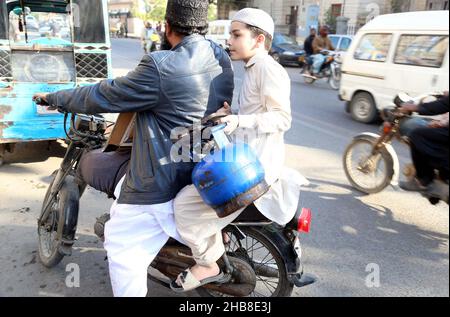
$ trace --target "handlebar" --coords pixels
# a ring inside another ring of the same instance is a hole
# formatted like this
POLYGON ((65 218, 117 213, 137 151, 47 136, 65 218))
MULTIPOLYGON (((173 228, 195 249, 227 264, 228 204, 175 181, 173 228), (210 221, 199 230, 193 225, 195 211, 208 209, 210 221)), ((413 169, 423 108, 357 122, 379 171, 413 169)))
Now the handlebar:
POLYGON ((37 105, 46 106, 50 106, 50 104, 45 100, 40 97, 36 97, 35 99, 34 97, 34 100, 37 105))
POLYGON ((33 99, 37 105, 43 106, 48 108, 48 110, 52 110, 51 111, 59 109, 56 106, 50 105, 47 101, 40 97, 37 97, 33 99))

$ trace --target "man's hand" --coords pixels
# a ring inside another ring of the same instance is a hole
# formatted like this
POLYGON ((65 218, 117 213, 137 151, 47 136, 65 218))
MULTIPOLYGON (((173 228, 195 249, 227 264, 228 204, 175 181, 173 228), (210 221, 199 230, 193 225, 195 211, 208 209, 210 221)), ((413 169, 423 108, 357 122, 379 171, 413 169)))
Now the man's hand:
POLYGON ((418 105, 411 103, 404 103, 399 109, 400 112, 405 113, 409 113, 416 112, 418 109, 418 105))
POLYGON ((33 96, 33 101, 41 105, 48 105, 47 95, 49 94, 45 93, 38 93, 33 96))
POLYGON ((433 128, 441 128, 448 127, 449 125, 449 113, 445 113, 447 114, 442 115, 440 119, 431 121, 428 126, 428 127, 433 128))
POLYGON ((238 128, 239 124, 239 117, 236 115, 230 115, 220 119, 220 123, 225 123, 228 125, 224 128, 224 132, 228 135, 229 135, 235 131, 238 128))

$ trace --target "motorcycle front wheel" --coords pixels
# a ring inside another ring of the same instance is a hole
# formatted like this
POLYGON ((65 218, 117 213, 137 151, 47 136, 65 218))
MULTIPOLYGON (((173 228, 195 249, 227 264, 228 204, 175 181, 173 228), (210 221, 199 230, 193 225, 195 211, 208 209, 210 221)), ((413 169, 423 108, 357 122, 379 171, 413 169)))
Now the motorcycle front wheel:
POLYGON ((376 140, 376 139, 371 140, 367 139, 355 139, 347 148, 344 154, 343 161, 345 174, 352 186, 362 193, 371 194, 380 192, 384 189, 391 183, 394 173, 394 161, 392 155, 387 151, 385 147, 380 148, 377 153, 371 153, 376 140))
MULTIPOLYGON (((58 232, 62 231, 64 226, 65 216, 69 209, 78 208, 79 206, 79 191, 78 187, 71 176, 67 176, 60 190, 52 200, 50 203, 50 212, 47 218, 42 225, 38 225, 38 253, 41 263, 46 267, 51 268, 59 264, 65 255, 61 250, 61 246, 62 242, 57 239, 58 232)), ((41 214, 43 214, 44 208, 51 198, 50 194, 54 179, 52 180, 46 193, 42 207, 41 214)), ((54 177, 57 175, 54 172, 54 177)))
MULTIPOLYGON (((226 251, 228 255, 236 257, 247 262, 254 270, 256 277, 256 285, 249 297, 287 297, 291 296, 293 290, 294 284, 289 281, 288 278, 282 255, 278 252, 273 243, 269 240, 257 230, 247 227, 239 227, 246 236, 242 240, 238 239, 237 235, 231 230, 226 229, 225 232, 231 240, 226 245, 226 251)), ((225 295, 221 293, 207 289, 199 288, 196 292, 203 297, 224 297, 225 295)))
POLYGON ((340 71, 337 67, 332 67, 331 69, 331 73, 329 79, 329 83, 331 88, 335 90, 338 90, 340 87, 340 82, 341 78, 340 71))

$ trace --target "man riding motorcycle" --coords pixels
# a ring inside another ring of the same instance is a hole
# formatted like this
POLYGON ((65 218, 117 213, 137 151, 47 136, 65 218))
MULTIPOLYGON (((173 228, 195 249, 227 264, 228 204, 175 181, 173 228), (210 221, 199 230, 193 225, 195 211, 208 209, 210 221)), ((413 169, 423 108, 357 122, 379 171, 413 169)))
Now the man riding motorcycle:
POLYGON ((416 176, 407 181, 400 182, 400 186, 403 190, 426 192, 432 195, 439 195, 440 188, 437 184, 435 169, 439 172, 439 178, 448 182, 449 176, 449 148, 448 144, 449 132, 448 127, 449 97, 447 92, 443 97, 433 102, 420 104, 419 105, 406 103, 399 110, 405 113, 417 112, 421 115, 431 115, 446 114, 444 118, 440 120, 428 121, 415 121, 412 126, 407 128, 404 132, 410 141, 412 158, 416 172, 416 176))
POLYGON ((312 43, 313 53, 311 56, 313 60, 312 71, 311 75, 313 76, 317 75, 320 71, 323 64, 326 60, 326 56, 320 52, 325 50, 329 50, 334 51, 335 49, 332 44, 328 36, 328 26, 322 26, 319 30, 319 36, 315 36, 315 37, 312 43))
POLYGON ((173 143, 170 138, 173 128, 189 126, 221 108, 224 102, 231 103, 234 85, 231 61, 224 50, 204 38, 207 31, 208 1, 169 0, 166 13, 165 48, 171 49, 145 55, 137 68, 124 77, 103 81, 95 85, 51 94, 37 94, 34 99, 40 98, 63 111, 88 114, 105 113, 136 112, 136 119, 132 152, 127 174, 116 188, 115 195, 118 199, 111 208, 111 220, 106 223, 105 234, 105 248, 108 254, 110 276, 115 296, 145 296, 147 292, 147 268, 170 237, 178 238, 172 208, 172 200, 181 188, 191 183, 192 163, 174 163, 169 159, 173 143))

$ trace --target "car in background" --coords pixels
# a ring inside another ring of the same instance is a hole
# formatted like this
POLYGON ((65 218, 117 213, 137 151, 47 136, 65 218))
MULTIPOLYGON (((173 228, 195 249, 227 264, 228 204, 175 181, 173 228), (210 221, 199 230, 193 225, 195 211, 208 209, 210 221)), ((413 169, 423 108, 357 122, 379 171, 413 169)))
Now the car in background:
POLYGON ((231 20, 216 20, 218 21, 213 21, 209 22, 209 25, 208 32, 205 37, 206 37, 206 39, 210 40, 216 43, 220 46, 225 49, 227 49, 227 42, 230 36, 231 20))
POLYGON ((277 62, 284 66, 288 65, 301 66, 299 59, 300 56, 304 55, 303 45, 299 45, 294 39, 285 34, 279 33, 275 33, 274 36, 272 47, 269 53, 277 62))

